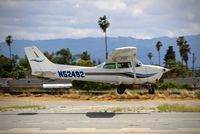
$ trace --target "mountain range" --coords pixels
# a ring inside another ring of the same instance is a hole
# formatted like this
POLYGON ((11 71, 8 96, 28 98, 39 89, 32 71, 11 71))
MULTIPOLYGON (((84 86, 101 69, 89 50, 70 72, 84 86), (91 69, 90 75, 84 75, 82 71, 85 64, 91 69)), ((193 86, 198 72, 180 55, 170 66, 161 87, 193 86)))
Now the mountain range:
MULTIPOLYGON (((36 46, 42 51, 55 52, 63 48, 69 48, 74 55, 82 53, 84 51, 88 51, 90 54, 93 60, 99 60, 104 61, 105 59, 105 52, 104 37, 86 37, 88 38, 73 39, 69 38, 64 39, 60 39, 38 40, 33 41, 29 40, 14 40, 12 44, 12 52, 13 54, 17 54, 21 57, 25 56, 24 49, 22 48, 29 46, 35 45, 36 46)), ((138 39, 131 37, 108 37, 108 49, 109 53, 115 48, 119 47, 132 46, 137 47, 137 56, 143 63, 148 64, 149 64, 149 60, 147 55, 150 51, 151 52, 153 53, 152 62, 155 64, 159 63, 158 62, 158 53, 156 49, 155 45, 157 41, 161 41, 163 45, 160 50, 161 56, 161 63, 164 63, 163 59, 165 54, 168 47, 169 46, 173 46, 174 50, 176 53, 176 59, 180 61, 180 57, 177 45, 176 44, 176 39, 178 38, 163 37, 148 39, 138 39)), ((195 53, 195 68, 200 67, 200 35, 192 35, 188 36, 184 36, 191 48, 191 53, 195 53)), ((9 49, 5 42, 0 42, 0 54, 2 54, 8 56, 9 54, 9 49)), ((189 57, 189 65, 191 68, 192 64, 192 54, 190 54, 189 57)))

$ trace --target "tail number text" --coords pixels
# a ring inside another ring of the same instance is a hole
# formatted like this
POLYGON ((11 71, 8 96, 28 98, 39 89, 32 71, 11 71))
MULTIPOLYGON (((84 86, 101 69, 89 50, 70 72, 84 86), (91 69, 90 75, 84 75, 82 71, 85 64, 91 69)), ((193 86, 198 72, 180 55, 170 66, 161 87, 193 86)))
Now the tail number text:
POLYGON ((76 78, 80 78, 85 77, 85 73, 82 71, 58 71, 59 78, 60 77, 62 77, 73 78, 71 77, 76 78))

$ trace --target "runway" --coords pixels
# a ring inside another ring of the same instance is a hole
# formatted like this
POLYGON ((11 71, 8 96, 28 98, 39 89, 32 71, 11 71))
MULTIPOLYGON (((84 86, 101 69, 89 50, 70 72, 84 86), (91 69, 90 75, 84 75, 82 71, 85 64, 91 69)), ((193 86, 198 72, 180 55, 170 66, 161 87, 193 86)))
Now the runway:
MULTIPOLYGON (((145 133, 149 134, 154 133, 179 133, 183 134, 194 133, 200 133, 200 113, 182 113, 184 112, 176 113, 175 112, 169 113, 164 113, 147 111, 141 112, 116 112, 116 113, 107 111, 103 112, 98 109, 100 107, 111 107, 115 106, 120 107, 125 107, 134 105, 138 106, 142 105, 155 106, 164 102, 147 102, 142 102, 66 102, 68 103, 60 102, 44 102, 40 104, 49 105, 49 108, 44 110, 34 111, 35 110, 14 111, 0 112, 0 133, 8 133, 6 134, 15 133, 32 133, 37 134, 41 133, 45 134, 54 133, 84 133, 88 134, 115 133, 121 133, 125 134, 134 133, 145 133)), ((198 105, 199 103, 181 101, 179 102, 172 102, 175 103, 192 103, 198 105)), ((20 105, 24 105, 24 103, 14 102, 20 105)), ((6 102, 0 102, 1 106, 6 102)), ((11 103, 10 101, 5 103, 11 103)))

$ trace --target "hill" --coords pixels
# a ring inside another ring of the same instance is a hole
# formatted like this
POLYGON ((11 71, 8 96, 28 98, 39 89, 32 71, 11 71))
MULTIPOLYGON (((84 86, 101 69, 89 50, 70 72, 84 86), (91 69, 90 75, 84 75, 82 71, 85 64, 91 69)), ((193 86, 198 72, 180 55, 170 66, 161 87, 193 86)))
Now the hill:
MULTIPOLYGON (((41 49, 41 51, 55 52, 63 48, 69 48, 72 52, 74 54, 78 54, 86 50, 90 53, 92 58, 95 60, 101 59, 99 60, 103 61, 105 57, 105 52, 104 37, 86 37, 88 38, 72 39, 68 38, 64 39, 60 39, 40 40, 33 41, 29 40, 14 40, 13 44, 12 45, 12 51, 14 54, 18 54, 21 58, 25 55, 23 47, 35 45, 41 49)), ((137 39, 130 37, 108 37, 108 49, 110 53, 114 48, 128 46, 133 46, 137 47, 137 51, 138 57, 143 63, 148 64, 149 62, 147 55, 148 52, 152 52, 153 56, 152 60, 154 64, 158 63, 158 54, 155 47, 156 42, 159 40, 163 43, 163 47, 161 49, 161 62, 163 62, 163 58, 169 45, 175 46, 174 47, 175 52, 176 50, 176 56, 178 60, 180 60, 179 51, 178 53, 178 48, 176 45, 176 38, 163 37, 150 39, 137 39)), ((188 42, 190 45, 192 54, 193 53, 195 53, 196 59, 195 67, 200 67, 200 59, 199 61, 200 55, 200 35, 192 35, 190 36, 185 36, 185 38, 188 42)), ((4 43, 6 42, 1 42, 0 45, 0 53, 8 56, 8 46, 4 43)), ((189 66, 192 66, 192 55, 190 55, 189 60, 189 66)))

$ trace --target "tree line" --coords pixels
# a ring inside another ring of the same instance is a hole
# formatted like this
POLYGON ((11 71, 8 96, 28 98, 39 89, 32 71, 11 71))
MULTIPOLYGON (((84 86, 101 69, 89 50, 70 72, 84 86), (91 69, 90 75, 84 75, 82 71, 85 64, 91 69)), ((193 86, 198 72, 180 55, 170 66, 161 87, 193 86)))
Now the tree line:
MULTIPOLYGON (((190 46, 186 40, 185 40, 184 36, 179 36, 181 37, 178 37, 176 41, 177 45, 179 48, 179 52, 181 59, 181 61, 182 65, 184 60, 184 62, 186 67, 188 67, 188 64, 189 56, 187 55, 191 54, 191 50, 190 46)), ((164 61, 165 67, 168 67, 170 62, 169 60, 173 60, 176 61, 176 57, 175 53, 173 49, 173 46, 169 46, 164 57, 164 61)), ((156 45, 155 46, 158 52, 158 65, 160 65, 160 50, 163 45, 161 41, 157 41, 156 45)), ((153 53, 151 52, 150 51, 147 55, 150 61, 150 64, 152 64, 151 60, 153 56, 153 53)))
MULTIPOLYGON (((181 36, 176 39, 176 46, 178 47, 180 56, 181 57, 181 61, 178 61, 176 58, 176 53, 173 47, 175 46, 170 45, 166 51, 166 53, 164 57, 163 62, 165 67, 170 69, 171 71, 169 72, 167 77, 187 77, 194 76, 194 66, 195 60, 194 56, 195 54, 193 52, 192 56, 193 56, 192 60, 193 66, 192 70, 188 68, 189 55, 191 54, 191 50, 190 46, 186 40, 185 40, 184 36, 181 36)), ((155 45, 156 49, 158 53, 158 65, 160 65, 160 50, 163 45, 161 41, 157 41, 157 42, 155 45)), ((153 53, 149 52, 147 55, 150 61, 150 64, 152 64, 152 62, 151 60, 153 56, 153 53)))

